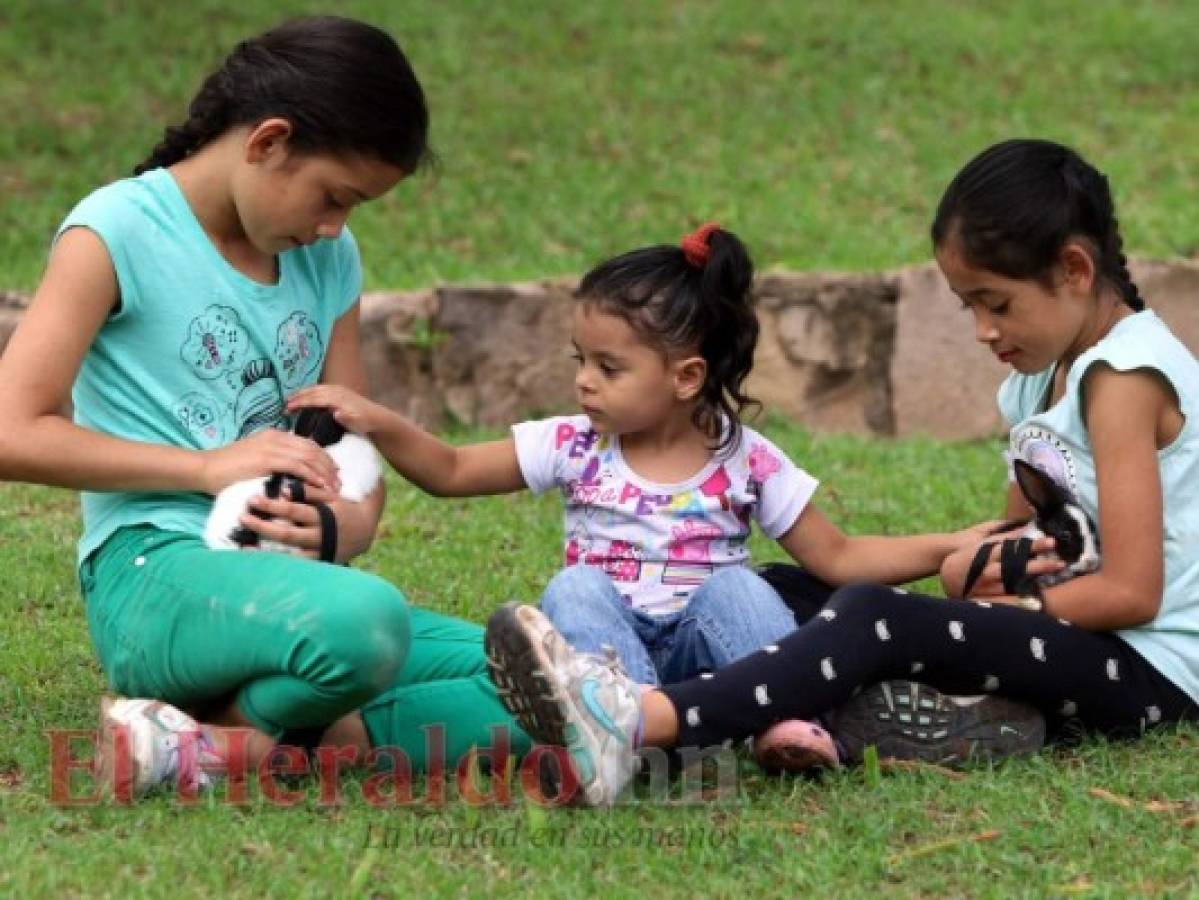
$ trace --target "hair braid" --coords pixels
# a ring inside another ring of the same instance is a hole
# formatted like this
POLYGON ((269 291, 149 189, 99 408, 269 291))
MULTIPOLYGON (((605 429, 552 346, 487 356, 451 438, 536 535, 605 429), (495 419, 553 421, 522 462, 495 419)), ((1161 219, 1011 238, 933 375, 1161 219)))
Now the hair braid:
POLYGON ((1123 251, 1123 242, 1119 231, 1118 220, 1113 217, 1109 241, 1110 245, 1109 252, 1104 254, 1106 258, 1111 258, 1114 262, 1110 276, 1126 304, 1135 311, 1141 311, 1145 309, 1145 304, 1139 293, 1138 287, 1133 280, 1127 264, 1127 259, 1123 251))
POLYGON ((1137 312, 1146 307, 1129 272, 1107 177, 1070 148, 1046 140, 1020 139, 998 143, 979 154, 953 178, 941 200, 930 232, 935 248, 954 238, 971 264, 1014 278, 1035 278, 1047 283, 1066 241, 1085 239, 1091 248, 1098 277, 1118 292, 1123 302, 1137 312))
MULTIPOLYGON (((228 61, 226 66, 209 76, 189 106, 189 116, 182 124, 166 127, 162 140, 155 146, 148 157, 133 169, 133 175, 140 175, 152 169, 169 166, 185 158, 221 134, 229 124, 232 105, 225 89, 227 78, 228 61)), ((239 45, 236 55, 245 45, 239 45)))

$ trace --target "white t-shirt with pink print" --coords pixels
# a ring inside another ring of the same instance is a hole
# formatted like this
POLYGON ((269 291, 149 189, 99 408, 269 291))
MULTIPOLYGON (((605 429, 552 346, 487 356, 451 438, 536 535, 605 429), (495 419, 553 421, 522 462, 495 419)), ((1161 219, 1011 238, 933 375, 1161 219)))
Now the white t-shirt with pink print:
POLYGON ((701 471, 683 483, 665 485, 653 483, 633 472, 622 456, 619 436, 603 436, 592 430, 588 416, 576 415, 525 422, 513 426, 517 457, 525 482, 535 494, 557 486, 565 501, 565 565, 591 565, 608 574, 628 604, 650 615, 665 616, 686 606, 695 588, 722 567, 747 565, 750 522, 755 520, 766 535, 776 540, 791 528, 817 489, 818 481, 797 466, 771 442, 753 430, 743 427, 736 450, 715 456, 701 471))

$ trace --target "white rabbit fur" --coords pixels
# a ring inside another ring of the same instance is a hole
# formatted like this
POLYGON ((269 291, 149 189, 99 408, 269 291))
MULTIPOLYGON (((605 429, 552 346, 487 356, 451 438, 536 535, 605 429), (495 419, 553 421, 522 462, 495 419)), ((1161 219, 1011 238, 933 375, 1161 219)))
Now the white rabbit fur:
MULTIPOLYGON (((378 455, 372 443, 362 436, 347 432, 339 441, 324 448, 336 464, 341 482, 340 497, 352 501, 361 501, 375 488, 381 476, 381 467, 378 455)), ((216 549, 239 549, 239 545, 232 536, 240 524, 239 520, 251 499, 266 493, 266 487, 271 475, 237 481, 218 492, 206 523, 204 536, 207 546, 216 549)), ((257 549, 298 554, 303 552, 298 548, 262 538, 257 549)))

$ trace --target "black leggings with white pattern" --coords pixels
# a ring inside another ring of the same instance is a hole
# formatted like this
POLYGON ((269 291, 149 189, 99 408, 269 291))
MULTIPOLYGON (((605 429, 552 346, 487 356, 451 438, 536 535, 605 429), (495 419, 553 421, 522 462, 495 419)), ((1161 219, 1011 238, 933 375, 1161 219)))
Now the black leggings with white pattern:
POLYGON ((888 679, 909 678, 954 695, 995 693, 1031 704, 1044 712, 1052 735, 1067 721, 1113 736, 1132 736, 1159 724, 1199 719, 1199 707, 1117 635, 1084 630, 1047 615, 1010 606, 946 600, 875 585, 857 585, 834 590, 793 566, 775 565, 761 571, 795 612, 801 628, 779 641, 714 673, 663 688, 679 714, 679 746, 707 746, 756 734, 777 721, 791 718, 812 719, 845 703, 858 688, 888 679))

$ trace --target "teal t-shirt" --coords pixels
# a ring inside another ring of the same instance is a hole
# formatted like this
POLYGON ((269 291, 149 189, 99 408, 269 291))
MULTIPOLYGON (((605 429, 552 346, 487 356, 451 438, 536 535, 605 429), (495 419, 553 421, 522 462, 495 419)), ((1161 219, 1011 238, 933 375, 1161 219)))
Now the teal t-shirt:
MULTIPOLYGON (((357 300, 362 285, 357 246, 347 228, 339 237, 280 253, 277 284, 257 283, 229 265, 206 235, 169 170, 157 169, 105 186, 84 199, 64 220, 58 235, 73 227, 86 227, 102 239, 115 266, 120 306, 108 317, 85 356, 72 391, 76 424, 128 440, 202 450, 220 447, 264 428, 285 427, 284 398, 319 379, 332 326, 357 300)), ((179 492, 85 492, 81 494, 84 531, 77 550, 81 562, 120 526, 148 523, 166 530, 200 534, 213 499, 206 494, 179 492)))
POLYGON ((1009 455, 1037 465, 1072 490, 1094 520, 1099 521, 1096 473, 1080 395, 1082 380, 1092 366, 1103 362, 1117 371, 1153 370, 1166 380, 1177 395, 1185 421, 1179 436, 1158 454, 1164 509, 1164 580, 1162 605, 1154 621, 1116 633, 1166 677, 1199 703, 1199 363, 1153 311, 1146 310, 1124 318, 1100 341, 1076 360, 1068 373, 1065 395, 1049 409, 1044 409, 1053 377, 1053 368, 1034 375, 1011 374, 999 388, 997 404, 1011 426, 1009 455))

